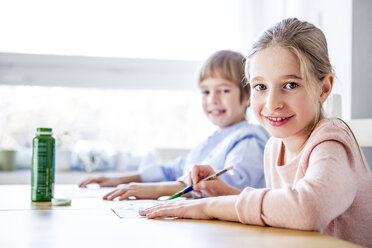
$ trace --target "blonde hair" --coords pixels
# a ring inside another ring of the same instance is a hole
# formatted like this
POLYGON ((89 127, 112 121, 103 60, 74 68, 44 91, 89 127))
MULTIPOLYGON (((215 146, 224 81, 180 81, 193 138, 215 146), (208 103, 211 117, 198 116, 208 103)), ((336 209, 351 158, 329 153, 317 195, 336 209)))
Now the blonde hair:
POLYGON ((208 78, 215 77, 220 77, 235 84, 240 90, 240 101, 242 101, 246 95, 250 96, 250 88, 246 78, 244 72, 245 57, 239 53, 234 51, 226 50, 222 50, 216 52, 209 57, 205 62, 202 67, 199 74, 199 84, 208 78))

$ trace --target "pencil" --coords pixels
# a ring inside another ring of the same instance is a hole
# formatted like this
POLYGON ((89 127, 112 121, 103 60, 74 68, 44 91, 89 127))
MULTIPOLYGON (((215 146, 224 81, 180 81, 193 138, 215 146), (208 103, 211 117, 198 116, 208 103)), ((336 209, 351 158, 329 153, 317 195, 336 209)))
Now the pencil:
MULTIPOLYGON (((214 179, 223 174, 229 170, 233 168, 233 166, 228 166, 230 167, 227 167, 201 180, 202 181, 209 181, 214 179)), ((193 185, 191 185, 169 197, 167 200, 171 200, 179 197, 183 195, 184 194, 191 192, 193 189, 193 185)))

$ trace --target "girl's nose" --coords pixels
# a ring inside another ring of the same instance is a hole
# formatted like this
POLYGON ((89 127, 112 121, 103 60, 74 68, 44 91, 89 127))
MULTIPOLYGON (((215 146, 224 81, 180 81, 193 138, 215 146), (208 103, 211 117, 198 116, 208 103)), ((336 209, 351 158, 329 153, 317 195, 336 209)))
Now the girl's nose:
POLYGON ((279 109, 283 107, 283 97, 281 93, 273 90, 270 90, 268 94, 266 100, 266 108, 272 111, 278 109, 279 109))

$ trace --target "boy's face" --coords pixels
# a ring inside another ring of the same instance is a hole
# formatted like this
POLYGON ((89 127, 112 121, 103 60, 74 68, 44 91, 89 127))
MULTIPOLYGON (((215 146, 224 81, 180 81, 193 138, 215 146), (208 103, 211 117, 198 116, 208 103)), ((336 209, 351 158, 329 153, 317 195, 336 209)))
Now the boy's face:
POLYGON ((308 128, 319 113, 320 105, 316 87, 312 87, 306 86, 306 81, 301 78, 300 63, 297 57, 287 49, 280 47, 270 47, 258 52, 251 58, 249 71, 251 80, 252 93, 251 96, 253 111, 259 121, 269 132, 273 136, 279 138, 297 138, 304 139, 308 134, 308 128))
POLYGON ((202 103, 204 112, 214 125, 216 125, 221 129, 230 126, 239 122, 245 119, 245 110, 249 103, 249 96, 245 97, 241 103, 240 98, 240 88, 233 83, 220 77, 212 77, 208 78, 201 82, 199 86, 203 96, 202 103))

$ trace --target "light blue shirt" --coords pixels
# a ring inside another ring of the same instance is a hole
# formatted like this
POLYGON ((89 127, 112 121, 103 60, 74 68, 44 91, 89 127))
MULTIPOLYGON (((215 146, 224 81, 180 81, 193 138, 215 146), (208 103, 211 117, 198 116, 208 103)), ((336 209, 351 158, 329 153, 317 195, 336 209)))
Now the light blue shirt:
POLYGON ((194 165, 210 165, 216 172, 233 164, 233 169, 219 177, 228 184, 240 190, 248 186, 258 188, 265 187, 265 183, 263 167, 263 158, 264 148, 269 135, 266 132, 261 126, 250 124, 245 120, 232 126, 216 131, 203 142, 189 152, 187 156, 182 157, 165 164, 156 164, 154 160, 145 166, 140 168, 140 177, 143 182, 174 181, 181 181, 188 186, 188 175, 194 165))

